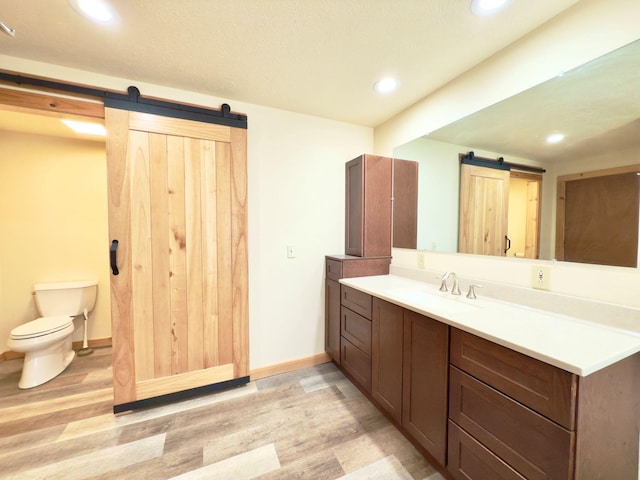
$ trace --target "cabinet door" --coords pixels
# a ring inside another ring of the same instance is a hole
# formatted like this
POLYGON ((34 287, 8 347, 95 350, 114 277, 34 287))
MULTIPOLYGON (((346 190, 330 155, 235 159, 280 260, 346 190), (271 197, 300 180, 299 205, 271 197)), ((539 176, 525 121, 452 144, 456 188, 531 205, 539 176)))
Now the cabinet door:
POLYGON ((340 339, 341 333, 340 304, 340 284, 336 281, 330 280, 326 280, 325 305, 325 350, 337 364, 340 364, 340 339))
POLYGON ((442 465, 446 464, 447 397, 448 377, 448 345, 449 329, 447 325, 405 309, 404 316, 404 345, 402 426, 442 465))
POLYGON ((345 253, 348 255, 363 256, 363 248, 364 226, 363 218, 364 212, 364 156, 360 156, 346 164, 345 176, 346 180, 346 193, 345 218, 346 222, 345 237, 345 253))
POLYGON ((418 189, 418 177, 419 163, 414 161, 394 159, 393 164, 393 247, 398 248, 417 249, 417 231, 418 189))
POLYGON ((401 424, 402 400, 402 373, 403 351, 403 308, 374 297, 373 302, 372 325, 372 397, 397 423, 401 424))
POLYGON ((211 124, 111 108, 105 108, 109 193, 109 239, 118 239, 118 273, 111 276, 114 395, 116 408, 121 411, 143 400, 207 386, 249 375, 246 219, 246 130, 211 124))
POLYGON ((392 163, 390 158, 371 155, 364 155, 346 163, 346 172, 345 254, 363 257, 390 256, 391 252, 391 225, 392 163))

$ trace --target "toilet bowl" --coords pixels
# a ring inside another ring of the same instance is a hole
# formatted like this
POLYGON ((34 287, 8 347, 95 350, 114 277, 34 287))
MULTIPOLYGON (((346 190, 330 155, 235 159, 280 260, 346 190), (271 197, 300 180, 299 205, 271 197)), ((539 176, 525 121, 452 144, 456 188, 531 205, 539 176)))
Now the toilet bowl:
POLYGON ((80 282, 71 282, 40 284, 35 285, 34 292, 38 311, 43 316, 14 328, 6 344, 10 350, 25 354, 21 378, 19 382, 19 388, 26 389, 38 386, 56 377, 69 365, 75 356, 72 346, 72 334, 74 330, 74 317, 80 315, 87 317, 88 312, 92 310, 95 304, 97 288, 97 281, 84 281, 80 282))
POLYGON ((25 353, 22 375, 18 386, 22 389, 28 389, 42 384, 57 376, 68 366, 75 356, 72 346, 71 337, 74 330, 73 317, 69 316, 57 316, 53 317, 42 317, 15 328, 11 332, 7 345, 12 351, 25 353))

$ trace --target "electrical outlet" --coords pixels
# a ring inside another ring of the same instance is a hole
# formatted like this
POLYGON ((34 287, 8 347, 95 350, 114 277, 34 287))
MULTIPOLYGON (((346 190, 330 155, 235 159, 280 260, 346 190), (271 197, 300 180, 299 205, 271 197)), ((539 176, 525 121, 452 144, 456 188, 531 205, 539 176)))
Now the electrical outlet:
POLYGON ((532 276, 531 280, 533 288, 541 290, 550 290, 550 267, 537 265, 532 267, 532 276))
POLYGON ((287 258, 294 258, 296 257, 296 253, 295 246, 291 245, 287 245, 287 258))
POLYGON ((423 269, 425 268, 425 264, 424 253, 423 251, 418 251, 417 256, 417 258, 418 268, 423 269))

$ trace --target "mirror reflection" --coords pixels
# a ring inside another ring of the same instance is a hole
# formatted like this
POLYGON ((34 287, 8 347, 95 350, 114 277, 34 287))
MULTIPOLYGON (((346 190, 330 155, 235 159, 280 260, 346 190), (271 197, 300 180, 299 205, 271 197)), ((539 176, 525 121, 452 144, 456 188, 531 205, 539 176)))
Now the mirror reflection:
MULTIPOLYGON (((443 252, 465 252, 628 266, 638 266, 638 226, 640 176, 633 174, 640 171, 640 41, 635 42, 555 78, 394 149, 394 157, 418 162, 417 249, 443 252), (606 208, 619 210, 623 201, 627 220, 613 220, 614 226, 596 227, 600 238, 585 239, 588 231, 583 224, 578 229, 578 239, 585 245, 579 258, 570 253, 564 220, 567 212, 580 211, 586 219, 593 217, 583 211, 600 207, 598 216, 607 216, 606 208), (470 184, 466 182, 461 192, 461 157, 473 151, 473 156, 525 167, 511 168, 506 184, 502 181, 502 188, 490 188, 486 185, 498 180, 487 180, 484 174, 470 184), (631 186, 621 200, 610 201, 612 186, 588 192, 584 198, 596 198, 591 204, 582 206, 565 197, 566 181, 573 181, 576 186, 580 180, 593 177, 611 178, 612 175, 628 174, 627 183, 631 186), (489 237, 500 246, 492 250, 485 245, 470 247, 465 245, 469 227, 478 229, 477 237, 489 237), (489 211, 494 217, 507 217, 505 238, 490 229, 485 217, 489 211), (591 250, 630 250, 624 254, 626 261, 611 260, 591 253, 591 250), (494 195, 509 198, 500 206, 481 208, 479 199, 494 195), (611 242, 608 232, 622 221, 628 227, 620 236, 625 240, 619 244, 611 242), (562 142, 548 143, 545 141, 550 134, 562 134, 562 142), (544 173, 528 173, 528 167, 539 167, 544 173), (636 218, 635 228, 627 219, 636 218)), ((396 209, 393 217, 402 217, 396 209)))

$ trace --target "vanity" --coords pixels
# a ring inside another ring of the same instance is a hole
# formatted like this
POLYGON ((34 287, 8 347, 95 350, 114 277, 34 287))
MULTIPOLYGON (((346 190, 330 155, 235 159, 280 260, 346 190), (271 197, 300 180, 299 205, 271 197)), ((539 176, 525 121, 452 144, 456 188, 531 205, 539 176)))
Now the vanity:
POLYGON ((640 421, 640 334, 479 295, 477 299, 466 299, 466 284, 461 296, 439 291, 438 285, 393 274, 340 278, 340 352, 336 363, 388 418, 448 477, 456 479, 637 479, 640 421))

